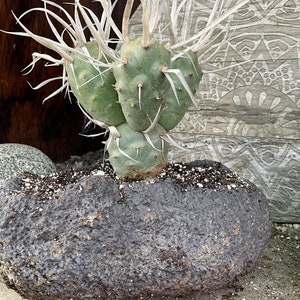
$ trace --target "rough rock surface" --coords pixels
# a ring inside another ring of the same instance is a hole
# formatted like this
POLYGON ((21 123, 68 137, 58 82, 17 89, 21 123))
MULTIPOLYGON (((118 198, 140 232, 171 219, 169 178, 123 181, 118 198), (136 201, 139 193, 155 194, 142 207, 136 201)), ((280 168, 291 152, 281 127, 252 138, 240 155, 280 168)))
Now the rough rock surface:
POLYGON ((34 174, 43 175, 53 172, 57 169, 51 159, 38 149, 31 146, 22 144, 14 143, 6 143, 4 144, 0 144, 0 185, 7 179, 14 177, 23 172, 30 172, 34 174))
POLYGON ((109 176, 104 176, 102 171, 97 175, 84 176, 78 181, 54 191, 47 199, 22 191, 24 184, 24 178, 11 179, 0 192, 0 273, 6 283, 28 299, 75 299, 144 299, 152 296, 177 295, 187 294, 203 290, 219 288, 233 281, 239 275, 248 271, 253 267, 269 239, 271 228, 271 223, 267 201, 261 192, 252 183, 238 182, 230 184, 222 184, 217 188, 204 188, 193 186, 183 186, 173 179, 162 179, 151 182, 120 182, 109 176))

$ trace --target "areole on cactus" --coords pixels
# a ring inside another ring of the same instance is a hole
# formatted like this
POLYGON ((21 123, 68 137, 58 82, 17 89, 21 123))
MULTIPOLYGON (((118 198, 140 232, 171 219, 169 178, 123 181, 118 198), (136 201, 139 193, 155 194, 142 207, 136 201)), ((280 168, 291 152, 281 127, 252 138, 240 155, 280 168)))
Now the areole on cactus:
MULTIPOLYGON (((110 0, 97 0, 104 10, 100 19, 93 11, 81 5, 79 0, 74 0, 74 15, 72 16, 62 7, 53 1, 43 0, 43 7, 32 8, 19 17, 14 17, 25 32, 13 32, 13 34, 30 37, 60 55, 59 60, 47 54, 33 53, 33 61, 28 67, 32 69, 38 60, 44 59, 55 66, 63 65, 63 76, 47 80, 35 88, 39 88, 53 80, 62 80, 62 87, 47 97, 44 101, 54 96, 66 88, 68 92, 73 92, 79 106, 90 121, 106 129, 110 133, 106 145, 110 162, 117 176, 123 180, 137 180, 158 174, 165 166, 167 161, 168 143, 172 140, 168 132, 180 122, 188 108, 194 101, 193 97, 202 75, 196 53, 204 47, 218 24, 236 10, 248 2, 248 0, 241 1, 224 12, 224 1, 216 0, 210 17, 204 29, 190 36, 188 35, 190 23, 193 13, 193 5, 196 0, 140 0, 143 12, 142 21, 143 31, 139 38, 129 39, 129 20, 134 0, 128 0, 125 8, 121 33, 112 18, 114 3, 110 0), (54 40, 37 35, 29 30, 21 21, 22 17, 30 12, 43 12, 56 39, 54 40), (64 18, 54 13, 51 8, 59 8, 64 18), (182 18, 183 27, 178 28, 178 18, 182 18), (111 32, 115 33, 117 40, 110 40, 111 32), (163 34, 169 38, 161 43, 163 34), (72 40, 71 44, 65 41, 65 36, 72 40), (110 48, 112 43, 116 44, 116 49, 110 48)), ((226 1, 229 6, 231 1, 226 1)))

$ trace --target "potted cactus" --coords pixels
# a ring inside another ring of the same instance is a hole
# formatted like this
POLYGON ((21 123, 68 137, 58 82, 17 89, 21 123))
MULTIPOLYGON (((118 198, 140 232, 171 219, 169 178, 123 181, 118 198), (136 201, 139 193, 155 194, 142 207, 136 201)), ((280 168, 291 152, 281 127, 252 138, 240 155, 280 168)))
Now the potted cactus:
POLYGON ((177 1, 141 1, 143 13, 142 20, 143 31, 140 37, 131 40, 129 36, 129 19, 134 2, 133 0, 127 1, 123 17, 122 32, 118 29, 111 16, 114 8, 112 1, 98 1, 104 12, 100 19, 89 9, 81 5, 79 1, 74 1, 74 18, 66 10, 54 2, 45 0, 43 8, 34 8, 15 18, 24 31, 15 34, 32 38, 44 46, 56 52, 61 58, 55 58, 47 54, 33 53, 33 61, 28 67, 30 71, 38 60, 43 59, 52 65, 63 65, 63 73, 61 77, 50 79, 35 88, 39 88, 52 80, 62 80, 62 87, 50 95, 45 101, 65 89, 75 95, 78 104, 90 121, 106 129, 110 133, 105 147, 109 154, 109 160, 117 176, 124 180, 137 180, 158 174, 166 165, 169 143, 173 142, 169 133, 180 121, 193 101, 194 94, 202 75, 196 54, 205 44, 217 24, 248 1, 244 0, 219 17, 223 5, 216 1, 211 17, 204 29, 191 37, 186 37, 193 11, 193 1, 187 0, 177 3, 177 1), (37 35, 29 30, 20 20, 31 11, 44 12, 56 41, 37 35), (162 33, 158 30, 164 24, 164 34, 169 31, 169 40, 161 42, 162 33), (65 18, 55 14, 51 8, 60 9, 65 18), (178 28, 178 19, 183 16, 183 28, 178 28), (116 39, 110 40, 112 31, 116 35, 116 39))
MULTIPOLYGON (((79 106, 89 121, 104 128, 109 134, 106 144, 110 162, 116 176, 89 176, 53 191, 44 197, 37 192, 39 183, 55 186, 49 178, 24 178, 0 190, 0 241, 4 241, 0 257, 0 273, 8 283, 29 299, 142 299, 146 297, 176 295, 225 286, 254 265, 269 237, 271 223, 265 198, 255 186, 241 179, 219 164, 197 162, 189 165, 173 164, 174 172, 166 168, 169 144, 173 142, 170 132, 180 121, 194 100, 194 95, 202 74, 196 54, 207 43, 217 24, 248 1, 241 1, 222 14, 224 1, 216 1, 206 27, 192 36, 188 35, 194 0, 172 1, 141 0, 142 16, 142 34, 131 40, 129 32, 130 17, 134 0, 127 0, 121 32, 111 18, 114 7, 112 1, 98 0, 104 11, 100 19, 89 9, 81 5, 79 0, 74 1, 74 17, 53 1, 43 0, 43 7, 33 8, 16 19, 24 31, 15 34, 32 38, 58 54, 59 59, 46 54, 34 53, 29 72, 40 59, 45 59, 51 65, 64 67, 62 76, 45 81, 35 88, 40 88, 52 80, 62 80, 62 86, 43 101, 45 101, 65 89, 76 97, 79 106), (32 11, 44 13, 56 40, 39 36, 29 30, 20 20, 32 11), (22 226, 28 223, 37 225, 24 231, 22 226), (52 9, 59 9, 64 18, 54 13, 52 9), (29 185, 34 185, 30 192, 26 190, 29 185), (110 39, 112 31, 117 38, 110 39), (183 26, 179 28, 179 18, 183 26)), ((54 184, 58 181, 54 175, 54 184)))

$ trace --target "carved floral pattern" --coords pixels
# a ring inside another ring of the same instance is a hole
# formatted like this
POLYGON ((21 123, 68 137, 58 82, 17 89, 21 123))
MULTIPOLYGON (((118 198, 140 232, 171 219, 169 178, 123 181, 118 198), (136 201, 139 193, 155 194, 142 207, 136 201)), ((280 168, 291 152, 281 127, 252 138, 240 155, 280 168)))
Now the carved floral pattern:
MULTIPOLYGON (((274 221, 300 222, 300 65, 300 2, 296 0, 257 0, 251 2, 221 25, 212 43, 198 55, 205 73, 197 91, 198 108, 192 107, 190 111, 174 131, 174 135, 189 151, 173 148, 170 159, 186 161, 205 158, 220 161, 260 187, 270 200, 274 221), (226 44, 220 42, 226 38, 226 44)), ((195 30, 203 25, 208 17, 213 1, 199 0, 199 13, 195 18, 195 30)))

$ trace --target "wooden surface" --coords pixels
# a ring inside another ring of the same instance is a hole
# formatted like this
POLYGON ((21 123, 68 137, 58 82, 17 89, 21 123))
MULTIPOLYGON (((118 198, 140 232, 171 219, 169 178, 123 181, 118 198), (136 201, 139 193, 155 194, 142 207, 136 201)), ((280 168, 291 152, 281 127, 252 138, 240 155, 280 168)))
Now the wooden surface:
MULTIPOLYGON (((209 159, 220 161, 245 178, 250 180, 261 188, 270 201, 273 220, 279 222, 300 222, 300 51, 300 0, 250 0, 248 4, 220 25, 210 44, 198 54, 200 63, 205 73, 197 91, 197 107, 192 107, 181 123, 173 130, 173 134, 180 144, 189 149, 185 151, 172 147, 171 160, 190 161, 196 159, 209 159)), ((214 1, 198 0, 195 16, 190 29, 195 32, 205 24, 214 1)), ((138 17, 136 13, 136 27, 138 31, 138 17)))
MULTIPOLYGON (((80 110, 75 103, 71 104, 67 97, 62 93, 42 104, 42 100, 58 88, 62 82, 56 81, 38 90, 32 90, 27 81, 34 87, 46 79, 58 76, 62 73, 61 67, 44 67, 44 62, 38 63, 31 74, 23 76, 21 70, 31 62, 33 52, 49 53, 49 51, 30 39, 7 34, 0 32, 0 143, 21 143, 30 145, 39 149, 55 160, 64 160, 70 156, 86 152, 93 148, 101 148, 101 141, 89 139, 79 135, 84 125, 84 119, 80 110)), ((43 6, 40 0, 0 1, 0 28, 9 31, 22 31, 14 19, 11 10, 18 16, 31 7, 43 6)), ((34 13, 29 17, 23 20, 28 27, 36 33, 50 37, 50 31, 43 13, 34 13)), ((56 3, 64 3, 60 0, 56 3)))

